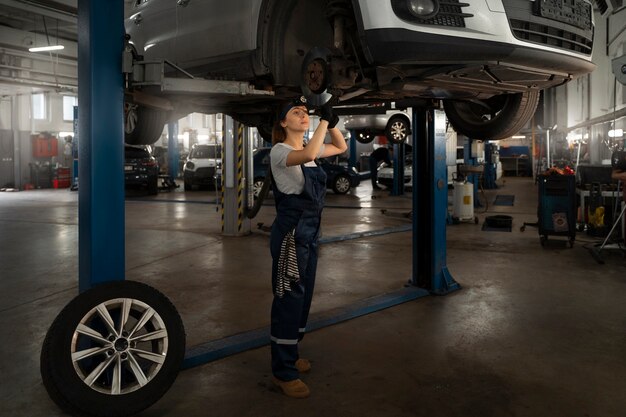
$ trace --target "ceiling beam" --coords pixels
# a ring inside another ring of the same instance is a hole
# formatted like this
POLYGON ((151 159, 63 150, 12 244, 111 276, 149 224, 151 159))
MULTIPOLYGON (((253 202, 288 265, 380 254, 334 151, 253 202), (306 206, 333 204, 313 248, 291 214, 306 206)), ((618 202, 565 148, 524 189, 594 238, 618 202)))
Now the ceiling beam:
POLYGON ((14 8, 20 10, 26 11, 30 13, 37 14, 67 22, 77 24, 77 13, 75 8, 67 7, 62 7, 63 4, 49 1, 45 2, 47 3, 29 0, 0 0, 0 6, 5 6, 14 8), (56 7, 50 4, 52 3, 56 3, 56 7))
MULTIPOLYGON (((3 45, 27 52, 28 52, 28 48, 35 46, 45 46, 46 44, 45 36, 41 35, 37 35, 31 32, 24 31, 7 27, 0 26, 0 45, 3 45)), ((77 42, 63 39, 59 41, 65 48, 59 51, 55 51, 54 56, 64 57, 76 60, 77 58, 77 42)), ((46 57, 50 57, 48 53, 43 53, 46 57)), ((32 53, 33 55, 42 53, 32 53)))

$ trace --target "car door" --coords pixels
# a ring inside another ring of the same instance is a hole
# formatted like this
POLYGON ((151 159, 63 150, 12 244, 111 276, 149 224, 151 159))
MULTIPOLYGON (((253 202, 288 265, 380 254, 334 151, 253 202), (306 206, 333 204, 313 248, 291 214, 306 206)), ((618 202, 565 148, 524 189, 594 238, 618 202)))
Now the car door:
POLYGON ((257 28, 262 0, 177 0, 178 6, 176 12, 180 20, 177 30, 177 62, 184 67, 196 66, 209 61, 214 57, 230 55, 255 50, 257 46, 257 28))
POLYGON ((125 24, 126 33, 130 36, 130 41, 135 47, 138 53, 148 59, 165 59, 176 60, 177 32, 177 0, 134 0, 127 10, 125 24))

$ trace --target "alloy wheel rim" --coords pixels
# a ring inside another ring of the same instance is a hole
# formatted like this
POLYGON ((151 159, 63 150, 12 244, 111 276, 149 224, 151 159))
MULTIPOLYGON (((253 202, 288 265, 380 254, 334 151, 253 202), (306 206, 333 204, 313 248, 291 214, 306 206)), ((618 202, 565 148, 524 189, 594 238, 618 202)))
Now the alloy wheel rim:
POLYGON ((349 180, 346 178, 345 177, 341 177, 336 181, 337 190, 341 192, 346 192, 349 190, 350 186, 349 180))
POLYGON ((81 380, 92 389, 101 393, 111 395, 125 394, 138 390, 154 379, 164 364, 168 350, 168 333, 163 320, 153 308, 140 300, 128 298, 116 298, 104 302, 91 309, 80 321, 75 330, 71 342, 71 356, 74 369, 81 380))
POLYGON ((391 133, 394 139, 397 140, 402 140, 406 138, 406 129, 403 123, 401 122, 394 122, 391 126, 391 133))

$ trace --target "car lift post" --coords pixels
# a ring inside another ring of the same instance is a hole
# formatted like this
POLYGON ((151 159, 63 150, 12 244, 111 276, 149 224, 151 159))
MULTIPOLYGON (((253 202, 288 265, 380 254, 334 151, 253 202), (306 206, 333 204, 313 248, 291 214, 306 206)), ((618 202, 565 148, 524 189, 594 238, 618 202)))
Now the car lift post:
POLYGON ((390 194, 394 196, 404 195, 404 174, 405 152, 405 143, 393 143, 393 176, 392 189, 390 194))
MULTIPOLYGON (((352 168, 356 167, 357 159, 357 150, 356 131, 350 129, 349 134, 350 132, 349 147, 349 167, 352 168)), ((361 169, 359 170, 362 170, 362 166, 361 169)))
POLYGON ((247 192, 248 174, 244 156, 250 140, 249 129, 229 116, 224 115, 223 133, 222 182, 221 214, 222 218, 222 233, 227 236, 242 236, 250 233, 250 220, 244 215, 247 205, 247 192))
POLYGON ((173 185, 178 176, 179 170, 179 158, 180 158, 178 146, 178 122, 171 122, 167 124, 168 128, 168 174, 173 185))
POLYGON ((79 291, 83 292, 100 283, 125 280, 125 223, 123 107, 124 85, 121 71, 124 46, 124 0, 78 0, 78 11, 79 46, 78 55, 79 97, 80 107, 79 134, 81 143, 79 149, 79 176, 80 180, 79 195, 79 291))
POLYGON ((413 250, 413 266, 410 284, 426 289, 432 294, 443 295, 461 288, 447 269, 446 260, 446 217, 448 201, 447 170, 445 153, 446 149, 446 119, 443 111, 422 107, 413 107, 413 142, 412 200, 413 250))

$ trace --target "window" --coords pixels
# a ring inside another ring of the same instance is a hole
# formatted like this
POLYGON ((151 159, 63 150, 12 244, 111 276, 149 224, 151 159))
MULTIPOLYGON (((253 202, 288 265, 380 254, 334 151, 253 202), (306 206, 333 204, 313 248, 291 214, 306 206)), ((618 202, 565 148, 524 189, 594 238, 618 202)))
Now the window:
POLYGON ((74 115, 74 108, 77 104, 77 97, 75 96, 63 96, 63 120, 66 121, 73 121, 74 115))
POLYGON ((32 95, 32 115, 33 119, 42 120, 47 118, 46 102, 44 93, 38 93, 32 95))

